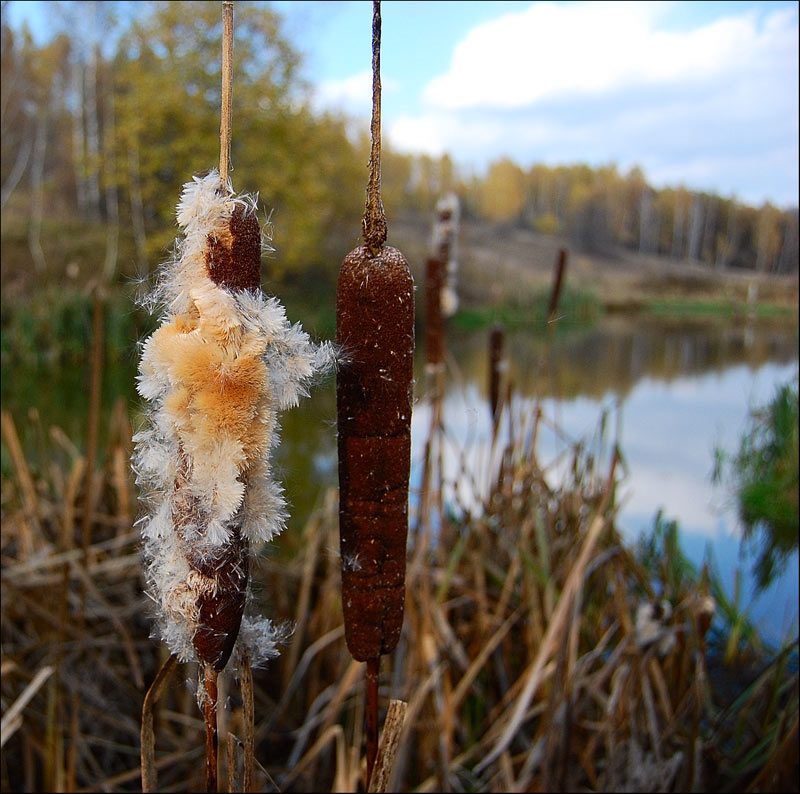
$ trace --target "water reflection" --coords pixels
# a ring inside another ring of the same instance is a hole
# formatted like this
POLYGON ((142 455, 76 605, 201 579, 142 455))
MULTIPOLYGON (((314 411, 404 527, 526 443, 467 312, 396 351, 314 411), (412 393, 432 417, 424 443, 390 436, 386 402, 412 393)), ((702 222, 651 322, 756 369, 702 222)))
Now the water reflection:
MULTIPOLYGON (((553 396, 563 399, 583 396, 600 398, 609 393, 624 397, 644 377, 668 381, 689 375, 700 375, 713 371, 720 372, 736 364, 744 364, 754 369, 768 362, 789 363, 797 359, 797 329, 770 323, 717 323, 692 320, 663 320, 642 317, 635 320, 621 316, 610 316, 591 329, 554 335, 549 346, 546 338, 525 333, 508 334, 507 346, 511 375, 517 390, 524 395, 553 396)), ((486 379, 487 357, 487 333, 474 334, 450 333, 451 352, 465 380, 477 383, 483 388, 486 379)))
MULTIPOLYGON (((640 322, 635 325, 614 317, 595 330, 554 340, 549 353, 544 342, 519 335, 509 338, 511 374, 518 397, 513 410, 519 418, 532 414, 535 401, 557 429, 540 432, 537 449, 542 465, 558 473, 557 463, 578 439, 594 445, 617 440, 624 455, 627 473, 619 492, 625 502, 617 523, 631 540, 652 527, 656 513, 663 508, 667 518, 678 520, 688 556, 700 566, 708 550, 731 594, 739 555, 739 526, 732 498, 710 482, 714 447, 736 450, 751 407, 768 402, 778 385, 797 377, 797 332, 769 325, 733 326, 640 322), (611 419, 604 440, 599 437, 598 427, 603 414, 611 419)), ((486 390, 486 334, 453 339, 456 376, 445 396, 444 417, 450 443, 444 444, 446 493, 455 504, 474 511, 482 500, 481 485, 491 467, 491 422, 486 390), (465 479, 465 469, 476 475, 465 479)), ((797 635, 798 557, 795 551, 783 576, 751 604, 751 617, 759 622, 766 640, 778 643, 788 632, 797 635)), ((426 434, 428 409, 423 401, 416 410, 412 439, 426 434)), ((756 587, 745 562, 743 604, 751 603, 756 587)))
MULTIPOLYGON (((658 508, 680 523, 686 549, 696 563, 701 560, 708 542, 731 589, 739 544, 735 512, 722 493, 711 486, 712 449, 718 444, 735 451, 751 405, 768 401, 776 385, 797 376, 797 327, 767 323, 711 324, 692 321, 668 322, 611 316, 591 330, 553 333, 550 348, 543 337, 520 332, 507 335, 508 373, 520 406, 538 401, 559 432, 541 432, 538 449, 543 462, 556 460, 573 441, 595 437, 602 412, 610 415, 609 435, 618 434, 628 473, 620 492, 628 497, 618 522, 631 537, 651 527, 658 508)), ((489 442, 491 431, 487 389, 488 331, 465 333, 451 329, 444 414, 446 441, 443 451, 451 497, 465 507, 479 502, 480 472, 491 466, 489 442)), ((323 490, 336 484, 335 388, 332 376, 313 390, 313 396, 281 417, 283 440, 274 463, 292 509, 289 529, 296 539, 323 490)), ((30 408, 38 410, 43 430, 56 423, 79 445, 85 434, 86 373, 74 368, 67 372, 16 373, 14 379, 3 377, 3 407, 13 412, 28 453, 36 460, 38 431, 26 421, 30 408)), ((764 617, 768 638, 777 640, 797 611, 797 553, 783 577, 754 605, 753 617, 764 617)), ((123 396, 135 412, 135 362, 108 362, 103 400, 107 415, 116 398, 123 396)), ((420 365, 412 427, 413 462, 418 464, 429 422, 424 376, 420 365)), ((418 465, 412 472, 412 480, 419 481, 418 465)), ((101 423, 101 436, 109 424, 106 417, 101 423)))

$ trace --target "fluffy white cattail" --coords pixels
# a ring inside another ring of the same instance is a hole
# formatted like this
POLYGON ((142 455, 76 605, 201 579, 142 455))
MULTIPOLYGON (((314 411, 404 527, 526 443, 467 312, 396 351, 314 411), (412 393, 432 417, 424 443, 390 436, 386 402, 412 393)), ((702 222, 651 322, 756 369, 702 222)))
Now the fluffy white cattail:
POLYGON ((449 192, 438 200, 436 206, 436 213, 437 221, 433 227, 431 247, 434 257, 440 256, 444 251, 446 262, 446 271, 444 283, 441 288, 440 301, 442 316, 446 318, 454 315, 458 308, 457 279, 458 266, 457 251, 457 240, 460 217, 460 206, 458 198, 455 193, 449 192))
POLYGON ((139 370, 138 391, 150 404, 147 426, 135 435, 134 471, 149 513, 141 519, 149 594, 156 603, 161 637, 181 661, 204 661, 219 670, 225 666, 236 642, 245 643, 254 664, 276 654, 276 630, 270 621, 243 616, 248 588, 248 562, 252 547, 274 538, 285 527, 286 507, 281 488, 271 477, 270 455, 278 442, 277 412, 295 405, 306 392, 310 379, 331 360, 329 347, 314 345, 299 325, 290 324, 278 299, 265 297, 259 288, 262 236, 256 217, 256 200, 221 188, 218 172, 185 183, 176 217, 185 237, 177 242, 175 256, 162 267, 161 277, 151 300, 163 307, 162 324, 145 342, 139 370))

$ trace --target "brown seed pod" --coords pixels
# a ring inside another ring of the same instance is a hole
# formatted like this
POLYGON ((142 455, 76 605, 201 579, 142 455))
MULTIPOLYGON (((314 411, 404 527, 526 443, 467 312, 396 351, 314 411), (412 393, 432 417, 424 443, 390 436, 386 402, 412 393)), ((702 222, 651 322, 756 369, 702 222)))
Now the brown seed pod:
POLYGON ((345 357, 337 377, 338 442, 340 497, 340 539, 345 636, 350 655, 362 662, 392 651, 399 638, 403 620, 405 593, 405 568, 408 519, 408 480, 410 469, 410 428, 413 379, 414 326, 414 283, 404 254, 392 247, 383 245, 375 255, 364 245, 351 251, 344 259, 339 276, 337 298, 337 342, 345 357))
MULTIPOLYGON (((232 526, 230 540, 222 546, 212 546, 203 542, 208 519, 198 501, 187 489, 188 460, 181 455, 182 469, 176 477, 172 519, 181 549, 192 572, 189 590, 194 601, 197 628, 191 640, 199 659, 220 672, 227 665, 238 635, 246 601, 248 574, 249 543, 237 525, 232 526)), ((207 235, 204 258, 208 275, 217 285, 230 290, 258 290, 260 286, 261 241, 259 224, 255 212, 247 212, 244 203, 236 204, 225 229, 207 235)))
MULTIPOLYGON (((217 672, 223 670, 231 654, 238 634, 245 605, 248 576, 249 543, 242 537, 240 527, 234 526, 228 543, 204 558, 202 565, 192 562, 192 557, 188 558, 190 566, 209 581, 210 587, 199 595, 197 605, 199 611, 198 628, 193 638, 193 643, 200 659, 211 664, 217 672)), ((260 289, 261 257, 261 235, 258 220, 254 212, 246 212, 244 204, 238 204, 233 210, 228 226, 228 234, 208 235, 205 259, 209 277, 219 286, 232 290, 256 290, 260 289)))
POLYGON ((445 338, 444 319, 441 303, 442 291, 444 287, 446 278, 447 258, 442 256, 428 259, 426 265, 426 362, 429 367, 436 368, 443 364, 444 358, 444 342, 445 338))
POLYGON ((261 235, 258 220, 254 212, 247 212, 244 204, 238 204, 232 211, 226 234, 208 235, 205 256, 206 265, 209 277, 219 286, 232 290, 247 290, 254 291, 260 289, 261 257, 261 235))
POLYGON ((492 327, 489 338, 489 386, 490 406, 493 422, 497 423, 500 407, 500 387, 504 341, 504 330, 502 325, 498 323, 492 327))

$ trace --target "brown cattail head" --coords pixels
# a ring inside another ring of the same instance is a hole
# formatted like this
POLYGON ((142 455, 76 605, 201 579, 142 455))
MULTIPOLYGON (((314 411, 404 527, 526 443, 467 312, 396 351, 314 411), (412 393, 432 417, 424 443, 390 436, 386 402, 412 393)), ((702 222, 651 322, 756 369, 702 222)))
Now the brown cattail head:
POLYGON ((402 628, 405 594, 405 569, 408 516, 408 481, 410 469, 410 429, 413 376, 414 327, 414 286, 408 263, 400 251, 384 245, 374 257, 368 246, 360 246, 345 257, 339 276, 337 296, 337 342, 345 357, 337 377, 338 444, 340 495, 340 547, 342 563, 342 588, 346 643, 354 659, 365 661, 391 651, 397 643, 402 628))
POLYGON ((548 309, 548 322, 552 322, 555 318, 557 308, 560 295, 562 290, 564 277, 567 263, 567 249, 560 248, 553 273, 553 282, 548 309))
POLYGON ((217 285, 230 290, 256 290, 260 289, 261 269, 261 235, 258 219, 253 211, 248 212, 244 203, 238 203, 233 210, 226 229, 221 233, 208 235, 205 259, 208 275, 217 285))
POLYGON ((440 366, 444 360, 444 347, 445 333, 441 299, 446 277, 447 258, 428 258, 426 265, 425 305, 426 333, 425 337, 426 363, 428 367, 434 369, 440 366))
POLYGON ((498 323, 491 328, 489 340, 489 391, 492 419, 496 424, 501 406, 500 397, 500 388, 504 341, 504 330, 502 325, 498 323))

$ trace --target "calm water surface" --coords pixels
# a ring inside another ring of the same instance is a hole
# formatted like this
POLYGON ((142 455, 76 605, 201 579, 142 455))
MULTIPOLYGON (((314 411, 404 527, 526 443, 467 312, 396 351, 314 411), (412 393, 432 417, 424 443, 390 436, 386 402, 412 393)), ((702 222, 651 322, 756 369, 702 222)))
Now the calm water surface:
MULTIPOLYGON (((783 575, 766 591, 756 596, 750 557, 740 558, 740 527, 732 494, 711 482, 715 446, 734 454, 745 429, 750 408, 768 403, 777 387, 798 376, 796 331, 766 326, 724 326, 681 323, 633 322, 612 318, 590 332, 553 339, 550 348, 519 333, 508 338, 509 376, 516 386, 515 415, 524 415, 538 401, 549 423, 541 425, 537 450, 543 467, 566 458, 572 443, 582 440, 601 453, 601 417, 605 417, 605 450, 616 438, 625 459, 625 475, 618 490, 623 504, 617 523, 631 541, 652 528, 658 511, 679 523, 685 554, 699 567, 708 554, 728 593, 733 594, 736 568, 743 568, 741 605, 771 644, 797 634, 798 600, 798 553, 793 554, 783 575)), ((454 341, 459 383, 451 383, 445 396, 444 419, 448 438, 462 440, 470 449, 466 457, 474 468, 488 465, 491 428, 486 392, 486 334, 454 341)), ((457 444, 445 444, 445 476, 453 485, 450 492, 454 500, 470 504, 470 485, 459 473, 464 457, 457 444)), ((430 407, 422 400, 415 413, 415 452, 418 457, 429 425, 430 407)))
MULTIPOLYGON (((657 511, 679 522, 686 554, 699 566, 708 550, 730 593, 735 571, 740 565, 739 525, 730 495, 710 483, 715 445, 735 453, 751 407, 768 402, 778 385, 798 376, 797 327, 769 324, 713 324, 690 321, 633 320, 611 316, 590 330, 557 330, 550 341, 517 331, 506 339, 507 371, 517 409, 523 413, 538 401, 545 416, 559 431, 541 431, 538 452, 542 464, 554 461, 579 440, 598 444, 601 416, 605 416, 605 443, 618 439, 627 466, 619 491, 625 502, 617 523, 631 540, 652 527, 657 511)), ((480 466, 486 466, 491 429, 486 387, 488 332, 450 331, 444 418, 446 437, 444 468, 450 495, 466 503, 472 498, 469 479, 480 481, 480 466), (466 479, 460 470, 466 460, 478 475, 466 479)), ((332 377, 317 386, 300 407, 282 415, 282 440, 275 466, 292 508, 289 531, 298 532, 327 487, 336 485, 335 391, 332 377)), ((75 367, 66 372, 3 379, 3 407, 13 412, 29 455, 46 461, 47 427, 58 423, 79 446, 85 433, 87 372, 75 367), (39 422, 30 422, 30 408, 39 413, 39 422)), ((798 594, 798 556, 796 551, 780 580, 753 600, 753 579, 745 575, 742 601, 769 642, 797 634, 798 594)), ((104 388, 105 413, 120 396, 137 412, 134 388, 135 360, 108 363, 104 388)), ((430 422, 424 375, 419 366, 412 428, 412 486, 419 478, 419 460, 430 422)))

